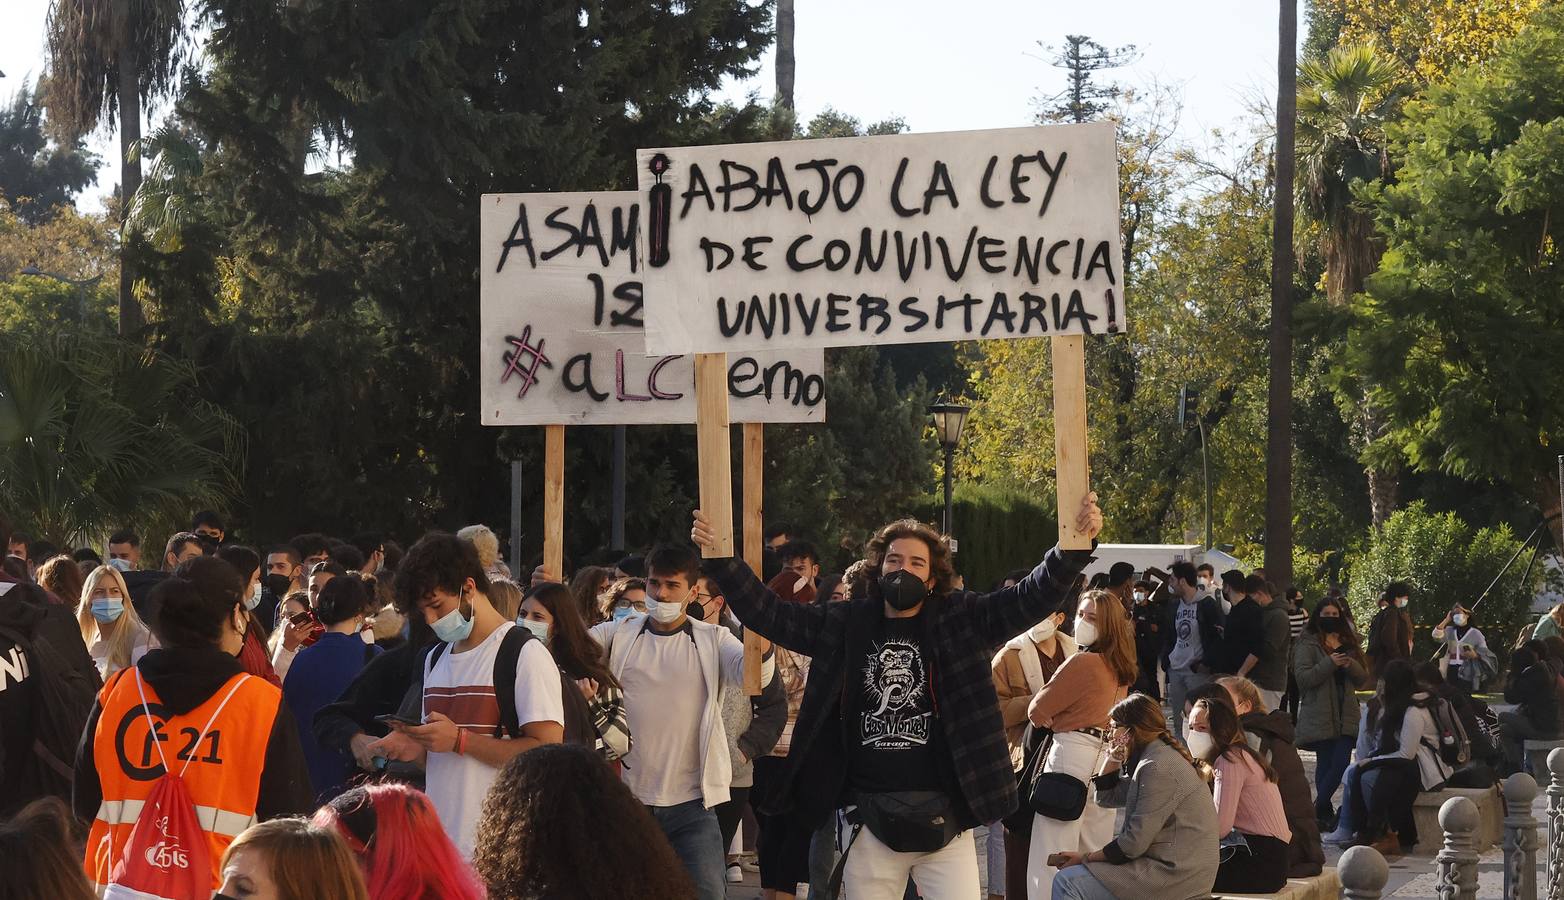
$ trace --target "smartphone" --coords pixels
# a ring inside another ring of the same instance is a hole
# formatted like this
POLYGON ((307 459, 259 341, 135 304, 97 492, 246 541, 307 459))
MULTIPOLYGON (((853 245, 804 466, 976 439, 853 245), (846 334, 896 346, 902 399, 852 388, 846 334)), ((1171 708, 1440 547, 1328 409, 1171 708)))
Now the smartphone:
POLYGON ((419 726, 424 724, 421 720, 414 718, 397 714, 383 714, 375 717, 376 721, 389 726, 395 723, 412 726, 419 726))
POLYGON ((1045 861, 1046 865, 1056 868, 1069 859, 1069 855, 1065 853, 1053 853, 1048 856, 1045 861))

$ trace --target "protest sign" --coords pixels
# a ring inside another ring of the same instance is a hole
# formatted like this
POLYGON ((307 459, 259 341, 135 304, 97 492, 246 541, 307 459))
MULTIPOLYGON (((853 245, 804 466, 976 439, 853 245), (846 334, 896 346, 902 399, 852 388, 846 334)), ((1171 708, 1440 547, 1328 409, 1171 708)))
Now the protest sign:
POLYGON ((651 353, 729 352, 1122 332, 1125 326, 1114 125, 1106 122, 981 131, 640 150, 637 155, 639 184, 647 200, 645 238, 646 346, 651 353))
MULTIPOLYGON (((694 356, 685 353, 647 355, 642 330, 644 269, 636 237, 647 221, 639 193, 629 192, 490 194, 482 198, 480 273, 481 332, 479 370, 482 420, 485 425, 679 424, 696 421, 694 356)), ((729 358, 724 378, 732 395, 733 422, 823 422, 825 409, 822 350, 738 353, 729 358)))

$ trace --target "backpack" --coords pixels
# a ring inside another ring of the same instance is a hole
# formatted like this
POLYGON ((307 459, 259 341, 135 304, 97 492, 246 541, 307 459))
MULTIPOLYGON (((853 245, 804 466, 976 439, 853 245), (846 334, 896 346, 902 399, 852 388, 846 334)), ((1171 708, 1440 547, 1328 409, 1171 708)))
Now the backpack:
MULTIPOLYGON (((214 871, 208 839, 182 777, 197 754, 191 753, 177 775, 170 769, 161 741, 153 741, 165 770, 150 790, 118 860, 113 863, 104 900, 182 900, 208 896, 213 889, 214 871)), ((199 746, 229 701, 252 675, 242 673, 233 683, 192 746, 199 746)), ((150 712, 139 670, 133 670, 143 710, 153 734, 158 727, 150 712)))
POLYGON ((1434 748, 1447 765, 1457 768, 1468 764, 1472 759, 1472 744, 1466 729, 1449 701, 1439 696, 1430 696, 1428 700, 1417 704, 1430 712, 1439 733, 1439 746, 1434 748))
MULTIPOLYGON (((528 628, 513 627, 504 636, 494 661, 493 682, 500 713, 500 722, 493 737, 521 738, 521 733, 514 689, 502 690, 501 685, 515 685, 520 654, 526 642, 537 639, 528 628)), ((560 670, 561 692, 565 717, 563 742, 589 747, 595 746, 597 734, 585 701, 575 683, 564 672, 560 670)), ((441 641, 433 646, 427 658, 430 671, 450 645, 441 641)))
POLYGON ((31 752, 20 761, 20 775, 14 783, 28 787, 29 800, 53 795, 69 802, 74 781, 74 763, 78 746, 97 695, 97 686, 71 667, 47 641, 38 635, 25 636, 8 628, 0 628, 0 635, 21 649, 31 680, 36 683, 31 752))

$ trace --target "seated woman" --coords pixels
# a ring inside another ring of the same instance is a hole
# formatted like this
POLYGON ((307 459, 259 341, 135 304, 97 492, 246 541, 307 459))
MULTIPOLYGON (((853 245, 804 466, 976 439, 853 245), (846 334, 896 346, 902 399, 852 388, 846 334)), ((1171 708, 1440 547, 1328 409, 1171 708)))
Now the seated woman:
POLYGON ((1539 642, 1530 641, 1513 653, 1504 691, 1505 702, 1516 704, 1515 710, 1498 713, 1507 774, 1521 771, 1524 760, 1524 742, 1528 739, 1548 739, 1558 735, 1559 715, 1559 699, 1554 687, 1554 674, 1543 659, 1539 642))
POLYGON ((1276 773, 1287 822, 1292 834, 1288 852, 1288 878, 1306 878, 1320 874, 1325 862, 1311 784, 1295 745, 1293 721, 1285 711, 1267 709, 1256 685, 1246 677, 1233 675, 1220 677, 1216 683, 1226 690, 1237 714, 1247 742, 1276 773))
POLYGON ((1207 697, 1197 701, 1190 712, 1188 743, 1193 757, 1211 763, 1214 777, 1213 799, 1218 818, 1217 831, 1222 843, 1221 861, 1213 890, 1219 893, 1268 893, 1280 890, 1287 882, 1288 848, 1292 834, 1286 818, 1275 770, 1248 745, 1232 702, 1225 694, 1219 697, 1207 697))
POLYGON ((1063 850, 1050 858, 1060 869, 1053 882, 1052 900, 1112 900, 1135 897, 1154 897, 1158 900, 1186 900, 1205 897, 1211 892, 1218 870, 1218 829, 1216 812, 1209 790, 1209 766, 1192 758, 1170 734, 1160 704, 1138 692, 1117 703, 1110 711, 1110 760, 1103 775, 1093 779, 1096 803, 1104 807, 1125 809, 1123 824, 1113 842, 1085 854, 1063 850))
POLYGON ((1385 665, 1374 697, 1364 707, 1357 748, 1357 760, 1347 771, 1341 829, 1350 832, 1352 845, 1371 845, 1382 853, 1394 854, 1418 842, 1412 807, 1418 792, 1441 789, 1452 773, 1437 751, 1441 740, 1436 723, 1424 705, 1430 700, 1429 692, 1417 690, 1412 666, 1403 659, 1385 665))

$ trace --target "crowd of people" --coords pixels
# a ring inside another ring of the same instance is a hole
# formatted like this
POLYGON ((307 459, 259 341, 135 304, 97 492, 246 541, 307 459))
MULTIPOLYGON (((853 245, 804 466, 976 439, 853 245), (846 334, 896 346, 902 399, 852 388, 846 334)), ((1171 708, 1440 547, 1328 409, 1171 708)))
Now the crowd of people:
MULTIPOLYGON (((1418 841, 1410 807, 1418 791, 1487 785, 1525 765, 1524 740, 1557 735, 1564 694, 1564 606, 1550 612, 1517 641, 1501 689, 1514 709, 1495 715, 1476 694, 1501 685, 1500 664, 1468 608, 1458 605, 1429 630, 1438 658, 1416 664, 1407 584, 1388 584, 1366 628, 1336 590, 1312 603, 1252 573, 1176 561, 1166 572, 1117 563, 1087 580, 1093 551, 1056 549, 982 593, 961 589, 947 540, 911 519, 885 525, 843 575, 822 574, 820 553, 792 527, 773 528, 760 573, 738 558, 703 558, 718 542, 709 521, 696 511, 690 539, 569 573, 509 570, 488 527, 425 535, 405 551, 382 535, 303 535, 260 551, 229 540, 221 517, 205 511, 144 561, 137 533, 116 531, 103 548, 62 549, 0 529, 0 844, 8 897, 437 898, 718 898, 743 877, 750 843, 765 898, 978 898, 985 868, 989 896, 1041 900, 1276 892, 1288 878, 1319 874, 1327 841, 1400 852, 1418 841), (1300 750, 1314 755, 1312 785, 1300 750)), ((1076 525, 1093 538, 1103 525, 1093 496, 1076 525)))

